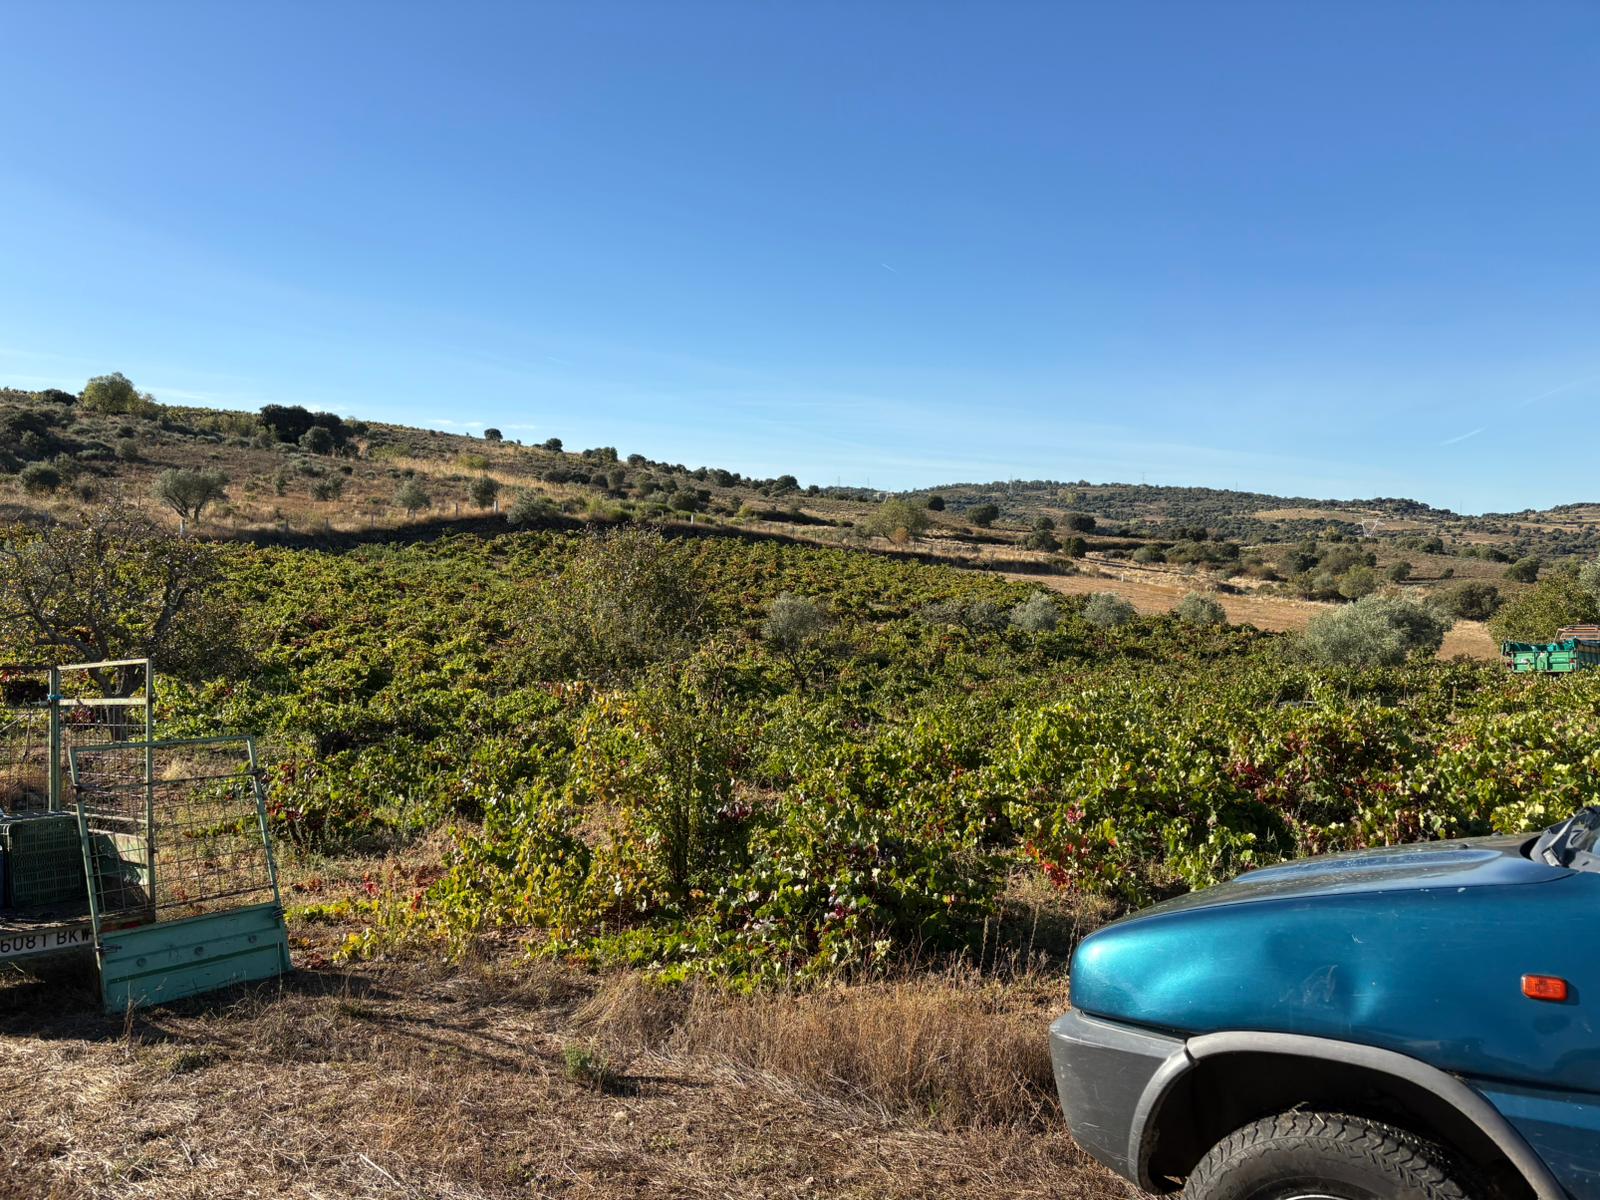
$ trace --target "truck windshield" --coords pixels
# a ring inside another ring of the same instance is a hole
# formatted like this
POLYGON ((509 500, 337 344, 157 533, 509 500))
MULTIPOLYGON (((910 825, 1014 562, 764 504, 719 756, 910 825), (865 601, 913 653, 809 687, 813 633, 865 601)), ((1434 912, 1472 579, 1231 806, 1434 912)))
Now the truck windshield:
POLYGON ((1587 871, 1600 871, 1600 853, 1597 849, 1597 843, 1600 839, 1600 807, 1587 807, 1568 819, 1547 829, 1534 844, 1529 852, 1530 858, 1549 865, 1587 871))

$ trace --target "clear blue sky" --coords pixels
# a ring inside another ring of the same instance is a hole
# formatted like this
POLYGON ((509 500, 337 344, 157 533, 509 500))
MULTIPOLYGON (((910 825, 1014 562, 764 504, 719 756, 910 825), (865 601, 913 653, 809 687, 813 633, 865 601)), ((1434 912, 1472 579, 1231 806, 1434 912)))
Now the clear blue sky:
POLYGON ((891 488, 1013 476, 1206 484, 1325 496, 1405 495, 1476 511, 1600 498, 1589 446, 1600 385, 1600 3, 1361 2, 1165 3, 595 3, 578 4, 12 3, 0 10, 7 97, 0 111, 0 383, 80 387, 88 375, 119 369, 164 400, 243 407, 283 401, 384 419, 616 447, 674 461, 891 488))

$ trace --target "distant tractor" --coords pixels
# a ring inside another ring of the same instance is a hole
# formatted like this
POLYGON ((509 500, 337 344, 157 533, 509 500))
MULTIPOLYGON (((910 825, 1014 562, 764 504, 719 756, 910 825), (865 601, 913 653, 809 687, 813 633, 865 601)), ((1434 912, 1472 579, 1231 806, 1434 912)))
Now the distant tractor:
POLYGON ((113 1013, 284 973, 290 968, 287 937, 254 741, 247 737, 154 739, 154 679, 147 659, 46 668, 0 668, 0 966, 22 959, 73 954, 94 957, 103 1006, 113 1013))
POLYGON ((1600 625, 1584 624, 1563 627, 1556 632, 1555 639, 1546 643, 1503 642, 1501 647, 1502 659, 1510 670, 1520 673, 1568 673, 1600 666, 1600 625))

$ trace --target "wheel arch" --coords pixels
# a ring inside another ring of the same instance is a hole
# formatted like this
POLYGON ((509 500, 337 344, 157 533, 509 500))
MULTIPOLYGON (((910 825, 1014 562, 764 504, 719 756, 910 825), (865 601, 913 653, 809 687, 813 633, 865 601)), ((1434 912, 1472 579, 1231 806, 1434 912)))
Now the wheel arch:
POLYGON ((1131 1131, 1129 1157, 1142 1187, 1155 1192, 1174 1190, 1170 1178, 1183 1178, 1214 1144, 1249 1122, 1299 1107, 1330 1109, 1397 1124, 1438 1142, 1492 1182, 1495 1195, 1523 1200, 1567 1200, 1566 1192, 1524 1138, 1484 1097, 1458 1078, 1407 1055, 1370 1046, 1302 1035, 1227 1031, 1195 1037, 1152 1078, 1140 1100, 1131 1131))

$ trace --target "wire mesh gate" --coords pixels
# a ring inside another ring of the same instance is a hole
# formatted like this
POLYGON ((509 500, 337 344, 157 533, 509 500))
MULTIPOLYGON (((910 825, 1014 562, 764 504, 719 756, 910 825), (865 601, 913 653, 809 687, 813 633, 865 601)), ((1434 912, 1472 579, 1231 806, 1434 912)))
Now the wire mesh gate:
POLYGON ((67 754, 73 747, 108 743, 151 742, 154 738, 154 673, 149 659, 133 659, 49 667, 22 665, 0 666, 0 817, 64 811, 63 780, 67 754))
POLYGON ((103 1000, 109 1011, 158 1003, 239 982, 279 975, 289 970, 287 939, 254 740, 246 736, 77 745, 69 755, 103 1000))
POLYGON ((89 902, 97 934, 103 924, 141 918, 164 921, 202 916, 254 904, 280 901, 266 820, 265 799, 253 740, 247 736, 77 746, 70 751, 70 766, 89 885, 89 902))
POLYGON ((0 957, 93 944, 106 1006, 114 1012, 289 970, 287 943, 255 744, 248 736, 157 741, 154 736, 154 677, 148 660, 124 660, 52 668, 0 668, 0 858, 12 875, 0 900, 0 957), (64 775, 70 773, 73 803, 67 805, 64 775))
POLYGON ((52 794, 52 751, 55 745, 55 710, 50 698, 52 691, 50 669, 14 663, 0 667, 0 816, 49 810, 52 794))

